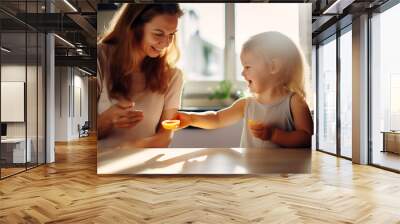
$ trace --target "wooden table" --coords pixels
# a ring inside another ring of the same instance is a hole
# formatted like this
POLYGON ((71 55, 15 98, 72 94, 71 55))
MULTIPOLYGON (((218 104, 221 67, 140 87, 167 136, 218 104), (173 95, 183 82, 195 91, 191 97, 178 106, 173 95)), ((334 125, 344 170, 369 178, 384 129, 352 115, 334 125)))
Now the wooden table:
POLYGON ((383 148, 382 152, 390 152, 400 154, 400 131, 383 131, 381 132, 383 135, 383 148))
POLYGON ((272 149, 222 148, 157 148, 137 149, 124 148, 104 149, 98 149, 97 158, 97 173, 100 174, 217 174, 221 175, 228 174, 257 174, 280 173, 310 173, 311 167, 311 149, 288 149, 284 148, 272 149))
POLYGON ((6 161, 3 163, 16 164, 23 164, 27 162, 31 162, 31 157, 32 153, 31 152, 32 142, 31 138, 1 138, 1 143, 2 150, 1 155, 2 159, 6 161), (27 145, 26 149, 25 145, 27 145))

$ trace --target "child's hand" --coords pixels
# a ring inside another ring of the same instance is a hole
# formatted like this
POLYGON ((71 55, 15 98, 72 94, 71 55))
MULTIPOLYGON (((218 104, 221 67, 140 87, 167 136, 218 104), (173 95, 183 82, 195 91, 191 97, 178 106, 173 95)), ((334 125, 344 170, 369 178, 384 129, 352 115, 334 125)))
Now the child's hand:
POLYGON ((182 112, 178 112, 176 118, 178 120, 180 120, 180 124, 179 129, 182 129, 187 127, 191 125, 192 123, 192 119, 189 113, 182 112))
POLYGON ((253 136, 262 140, 266 141, 271 139, 273 133, 275 128, 272 126, 266 124, 258 123, 251 123, 253 124, 249 124, 249 128, 253 136))

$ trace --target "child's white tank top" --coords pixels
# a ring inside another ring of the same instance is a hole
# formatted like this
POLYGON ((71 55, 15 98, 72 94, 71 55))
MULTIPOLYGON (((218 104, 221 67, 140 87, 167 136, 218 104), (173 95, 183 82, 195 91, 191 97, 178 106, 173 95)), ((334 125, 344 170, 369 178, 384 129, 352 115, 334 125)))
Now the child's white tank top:
POLYGON ((291 131, 295 130, 294 120, 291 112, 290 105, 291 98, 294 93, 290 93, 281 100, 275 103, 271 104, 262 104, 257 101, 254 97, 250 97, 246 98, 244 117, 243 127, 240 145, 240 147, 245 148, 278 148, 279 146, 275 144, 270 141, 264 141, 253 136, 250 131, 248 124, 250 119, 260 123, 268 124, 286 131, 291 131))

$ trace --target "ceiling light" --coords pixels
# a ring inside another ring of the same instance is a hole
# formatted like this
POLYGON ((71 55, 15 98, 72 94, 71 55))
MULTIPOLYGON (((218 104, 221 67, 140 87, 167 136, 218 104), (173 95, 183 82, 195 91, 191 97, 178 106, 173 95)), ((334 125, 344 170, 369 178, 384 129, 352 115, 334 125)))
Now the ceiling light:
POLYGON ((78 71, 79 70, 84 73, 91 76, 92 74, 89 72, 85 70, 78 67, 78 71))
POLYGON ((62 41, 66 44, 73 48, 75 48, 75 45, 74 45, 65 39, 60 36, 56 34, 53 35, 62 41))
POLYGON ((354 2, 356 0, 337 0, 326 9, 324 11, 322 14, 342 14, 344 9, 354 2))
POLYGON ((83 49, 79 48, 77 48, 76 51, 78 54, 79 55, 84 55, 83 49))
POLYGON ((78 12, 78 10, 67 0, 63 0, 74 12, 78 12))
POLYGON ((1 47, 1 51, 3 51, 7 53, 10 53, 12 51, 4 47, 1 47))

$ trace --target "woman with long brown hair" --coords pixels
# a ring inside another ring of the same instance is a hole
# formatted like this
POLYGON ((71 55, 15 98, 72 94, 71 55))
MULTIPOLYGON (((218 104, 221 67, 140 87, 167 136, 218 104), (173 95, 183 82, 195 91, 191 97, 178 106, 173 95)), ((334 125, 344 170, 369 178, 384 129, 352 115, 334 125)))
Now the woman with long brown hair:
POLYGON ((180 105, 183 81, 182 72, 174 66, 179 57, 179 51, 176 44, 176 35, 179 18, 183 13, 178 4, 124 4, 114 16, 109 28, 98 41, 98 79, 99 83, 98 94, 98 130, 99 147, 113 147, 120 146, 141 147, 167 147, 172 137, 172 132, 163 129, 160 125, 161 121, 174 118, 180 105))

